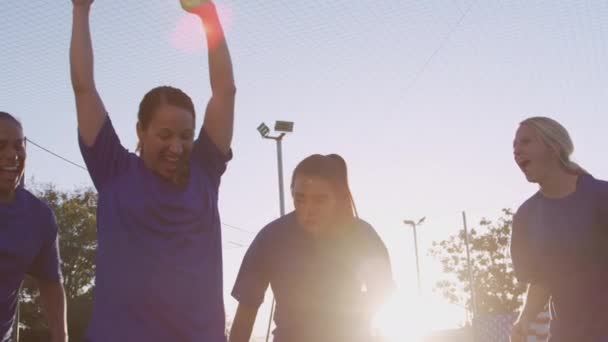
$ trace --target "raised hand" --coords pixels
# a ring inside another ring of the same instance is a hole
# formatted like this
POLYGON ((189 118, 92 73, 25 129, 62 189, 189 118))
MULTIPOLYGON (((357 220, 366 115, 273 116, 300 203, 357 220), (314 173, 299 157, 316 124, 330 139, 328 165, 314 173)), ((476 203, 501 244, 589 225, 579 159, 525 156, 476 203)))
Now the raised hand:
POLYGON ((193 13, 201 6, 205 4, 212 2, 208 0, 180 0, 180 3, 183 9, 188 12, 193 13))
POLYGON ((72 0, 73 5, 76 6, 89 6, 95 1, 93 0, 72 0))

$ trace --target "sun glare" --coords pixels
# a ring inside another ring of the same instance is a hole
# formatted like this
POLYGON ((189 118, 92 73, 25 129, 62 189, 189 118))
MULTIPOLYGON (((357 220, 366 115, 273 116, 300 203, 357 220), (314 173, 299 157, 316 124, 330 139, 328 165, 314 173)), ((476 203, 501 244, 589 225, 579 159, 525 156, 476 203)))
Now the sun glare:
MULTIPOLYGON (((172 46, 179 51, 191 54, 200 54, 207 50, 204 41, 205 33, 199 19, 192 15, 184 13, 179 18, 172 31, 169 36, 169 41, 172 46)), ((216 4, 216 6, 218 13, 221 18, 224 32, 230 31, 232 23, 233 14, 230 7, 223 5, 216 4)))
POLYGON ((410 299, 406 299, 402 294, 398 292, 389 299, 376 315, 373 323, 375 332, 387 342, 400 342, 404 341, 417 342, 423 342, 423 338, 428 332, 426 322, 423 318, 422 312, 420 312, 422 307, 410 299))
POLYGON ((423 342, 426 336, 437 330, 453 328, 457 327, 463 318, 464 313, 463 309, 450 305, 438 300, 436 296, 430 297, 420 297, 413 295, 405 295, 406 291, 402 289, 394 294, 378 312, 373 322, 375 331, 387 342, 423 342))

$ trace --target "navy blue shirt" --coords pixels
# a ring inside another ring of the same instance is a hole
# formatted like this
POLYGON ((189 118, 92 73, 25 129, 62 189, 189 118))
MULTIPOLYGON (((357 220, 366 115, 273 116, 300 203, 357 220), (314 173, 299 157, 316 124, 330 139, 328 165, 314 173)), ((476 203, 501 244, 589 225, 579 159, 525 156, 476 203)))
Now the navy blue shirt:
POLYGON ((61 282, 62 280, 58 248, 58 229, 53 212, 49 207, 26 190, 20 187, 16 191, 15 199, 9 204, 0 203, 0 342, 10 341, 18 298, 18 292, 27 273, 40 281, 61 282))
POLYGON ((232 294, 241 304, 257 308, 262 304, 269 283, 276 298, 274 342, 342 342, 369 341, 371 334, 371 321, 374 309, 374 298, 379 299, 385 296, 393 287, 391 268, 387 251, 383 243, 373 228, 362 220, 355 220, 350 228, 338 238, 315 238, 304 230, 297 222, 295 214, 291 213, 271 223, 260 231, 244 257, 232 294))
POLYGON ((220 152, 203 130, 194 144, 190 164, 190 176, 185 188, 177 187, 148 169, 140 158, 123 148, 108 117, 91 148, 80 142, 81 151, 99 195, 97 214, 98 243, 94 310, 86 338, 93 342, 165 342, 169 341, 192 342, 225 342, 225 337, 220 220, 218 210, 218 191, 221 177, 231 156, 220 152))
POLYGON ((595 342, 608 342, 608 182, 598 180, 588 175, 579 177, 575 192, 561 199, 551 199, 544 197, 539 191, 522 205, 514 216, 511 251, 515 272, 520 281, 539 285, 550 291, 552 316, 551 327, 551 342, 570 342, 574 341, 595 342))

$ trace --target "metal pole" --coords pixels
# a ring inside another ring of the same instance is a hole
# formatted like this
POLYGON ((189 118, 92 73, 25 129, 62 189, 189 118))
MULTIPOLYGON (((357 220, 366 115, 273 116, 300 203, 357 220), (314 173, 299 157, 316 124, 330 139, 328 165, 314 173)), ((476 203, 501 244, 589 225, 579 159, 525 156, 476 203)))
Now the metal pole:
POLYGON ((13 326, 12 337, 12 341, 14 342, 18 342, 19 340, 19 326, 20 312, 20 308, 19 299, 18 297, 15 315, 15 320, 13 326))
POLYGON ((477 310, 474 289, 473 274, 470 253, 469 245, 468 230, 466 217, 466 213, 463 211, 462 213, 464 229, 464 236, 466 253, 467 261, 467 265, 469 281, 470 293, 472 310, 471 321, 476 317, 477 310))
MULTIPOLYGON (((23 286, 20 286, 17 293, 17 300, 14 321, 12 335, 12 341, 14 342, 18 342, 19 340, 19 332, 20 310, 20 299, 21 287, 23 286)), ((25 171, 19 182, 19 186, 25 188, 25 171)))
MULTIPOLYGON (((278 174, 279 193, 280 211, 280 215, 283 216, 285 215, 285 204, 283 171, 282 150, 282 140, 286 133, 282 133, 282 134, 275 138, 277 145, 277 152, 278 174)), ((275 304, 275 299, 273 295, 270 315, 267 329, 266 340, 264 341, 268 342, 269 340, 270 332, 274 314, 275 304)))
POLYGON ((417 233, 417 225, 413 224, 414 243, 415 247, 416 264, 417 278, 418 295, 421 295, 421 282, 420 277, 419 256, 418 252, 417 233))
POLYGON ((279 194, 280 206, 280 215, 283 216, 285 215, 285 207, 284 184, 283 170, 282 149, 282 140, 285 134, 282 134, 276 139, 277 143, 277 151, 278 173, 279 194))

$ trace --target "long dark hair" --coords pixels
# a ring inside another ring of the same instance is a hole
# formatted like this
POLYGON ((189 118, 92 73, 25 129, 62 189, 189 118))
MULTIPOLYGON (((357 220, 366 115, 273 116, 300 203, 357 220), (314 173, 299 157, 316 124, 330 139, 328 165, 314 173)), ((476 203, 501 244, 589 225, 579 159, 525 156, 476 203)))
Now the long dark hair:
MULTIPOLYGON (((180 89, 169 86, 161 86, 152 89, 147 93, 144 96, 139 106, 138 117, 138 122, 143 130, 147 129, 154 116, 156 110, 162 105, 166 104, 190 111, 195 121, 195 109, 192 101, 190 97, 180 89)), ((137 146, 137 151, 141 153, 142 147, 141 142, 137 146)))
POLYGON ((340 208, 338 214, 339 218, 344 219, 351 219, 358 216, 356 208, 348 182, 348 175, 346 162, 339 154, 333 154, 325 155, 315 154, 306 158, 299 163, 293 171, 291 185, 293 190, 296 177, 302 175, 318 177, 327 181, 333 186, 338 198, 340 208))

